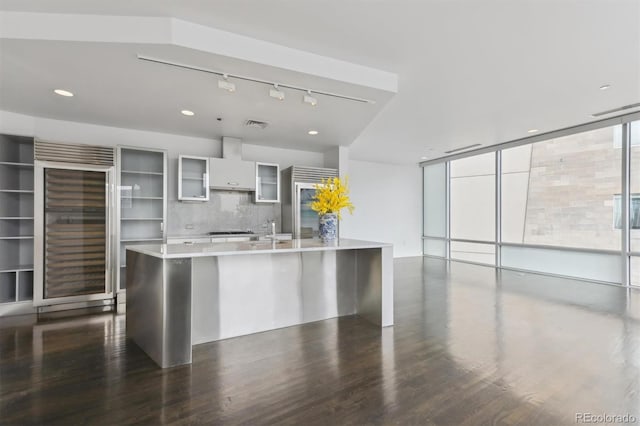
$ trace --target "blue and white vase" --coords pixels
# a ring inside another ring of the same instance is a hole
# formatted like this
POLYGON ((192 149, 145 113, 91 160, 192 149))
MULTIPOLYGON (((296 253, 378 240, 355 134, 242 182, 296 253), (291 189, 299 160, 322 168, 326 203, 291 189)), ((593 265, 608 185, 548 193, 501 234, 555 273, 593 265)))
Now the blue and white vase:
POLYGON ((319 235, 322 241, 327 242, 331 242, 336 240, 338 236, 337 234, 338 222, 337 214, 333 213, 328 213, 320 216, 319 235))

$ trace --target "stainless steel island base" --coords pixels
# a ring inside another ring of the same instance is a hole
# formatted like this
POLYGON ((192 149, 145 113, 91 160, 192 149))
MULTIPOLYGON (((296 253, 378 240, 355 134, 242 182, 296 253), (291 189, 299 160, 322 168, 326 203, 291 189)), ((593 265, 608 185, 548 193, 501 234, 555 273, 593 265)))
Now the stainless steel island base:
POLYGON ((187 248, 180 246, 138 246, 127 249, 127 335, 163 368, 191 363, 192 345, 346 315, 358 314, 374 324, 384 327, 393 325, 393 266, 391 245, 344 239, 334 245, 328 245, 316 240, 294 240, 275 243, 196 244, 187 248))

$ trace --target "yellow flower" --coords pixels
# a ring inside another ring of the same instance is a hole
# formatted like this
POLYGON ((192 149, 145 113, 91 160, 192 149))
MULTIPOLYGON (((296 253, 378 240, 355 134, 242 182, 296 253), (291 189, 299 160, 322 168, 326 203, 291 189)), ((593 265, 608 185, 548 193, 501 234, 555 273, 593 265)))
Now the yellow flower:
POLYGON ((329 213, 337 213, 338 219, 342 218, 340 210, 347 208, 349 213, 353 213, 354 207, 349 198, 348 180, 345 176, 344 184, 337 176, 336 178, 323 179, 321 184, 314 185, 316 192, 314 200, 310 205, 312 210, 316 211, 320 216, 329 213))

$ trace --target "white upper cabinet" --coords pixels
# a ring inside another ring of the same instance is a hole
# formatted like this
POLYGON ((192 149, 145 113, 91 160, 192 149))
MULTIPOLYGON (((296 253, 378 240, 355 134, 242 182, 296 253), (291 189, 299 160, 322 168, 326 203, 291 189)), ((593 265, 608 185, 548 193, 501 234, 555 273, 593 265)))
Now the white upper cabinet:
POLYGON ((279 165, 277 164, 256 162, 256 182, 255 203, 276 203, 280 202, 280 180, 279 165))
POLYGON ((209 201, 209 190, 208 186, 209 178, 209 158, 183 155, 179 155, 179 166, 178 199, 182 201, 209 201))
POLYGON ((209 186, 213 189, 243 191, 256 191, 256 162, 221 158, 210 158, 209 167, 209 173, 210 177, 209 186))

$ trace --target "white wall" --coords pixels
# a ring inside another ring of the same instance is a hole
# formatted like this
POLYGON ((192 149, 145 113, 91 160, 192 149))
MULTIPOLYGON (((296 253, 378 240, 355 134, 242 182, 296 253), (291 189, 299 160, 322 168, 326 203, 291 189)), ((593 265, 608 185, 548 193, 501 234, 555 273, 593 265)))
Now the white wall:
MULTIPOLYGON (((421 256, 422 186, 421 169, 414 165, 396 165, 348 160, 348 171, 352 200, 356 207, 353 217, 346 213, 341 224, 341 237, 388 242, 394 244, 394 257, 421 256)), ((147 131, 120 128, 34 117, 0 110, 0 132, 4 133, 36 137, 44 140, 112 146, 121 145, 166 149, 169 157, 169 200, 177 199, 177 159, 179 154, 184 154, 217 157, 221 157, 221 142, 217 140, 191 137, 147 131)), ((279 163, 282 169, 294 165, 325 167, 328 157, 321 153, 268 147, 258 145, 244 144, 242 152, 245 160, 279 163)))
POLYGON ((338 172, 341 179, 348 175, 349 155, 349 148, 344 146, 338 146, 327 150, 324 154, 324 167, 338 169, 338 172))
MULTIPOLYGON (((0 132, 25 136, 33 136, 40 139, 51 141, 109 146, 124 145, 140 147, 164 149, 168 150, 169 168, 169 178, 168 183, 169 200, 177 200, 177 159, 180 154, 213 157, 221 157, 221 141, 217 140, 131 129, 120 128, 84 123, 63 121, 19 114, 0 110, 0 132)), ((244 160, 271 162, 280 164, 282 169, 293 164, 307 166, 323 167, 325 156, 321 153, 245 144, 243 148, 243 156, 244 160)))
POLYGON ((274 148, 261 145, 243 144, 242 151, 242 159, 250 161, 255 161, 275 163, 279 164, 281 170, 294 165, 314 167, 324 167, 324 157, 323 153, 314 152, 279 148, 274 148))
POLYGON ((352 202, 356 208, 353 215, 344 213, 340 231, 342 237, 393 243, 394 257, 418 256, 422 255, 421 238, 422 206, 422 169, 415 165, 398 165, 350 160, 348 177, 352 202))

